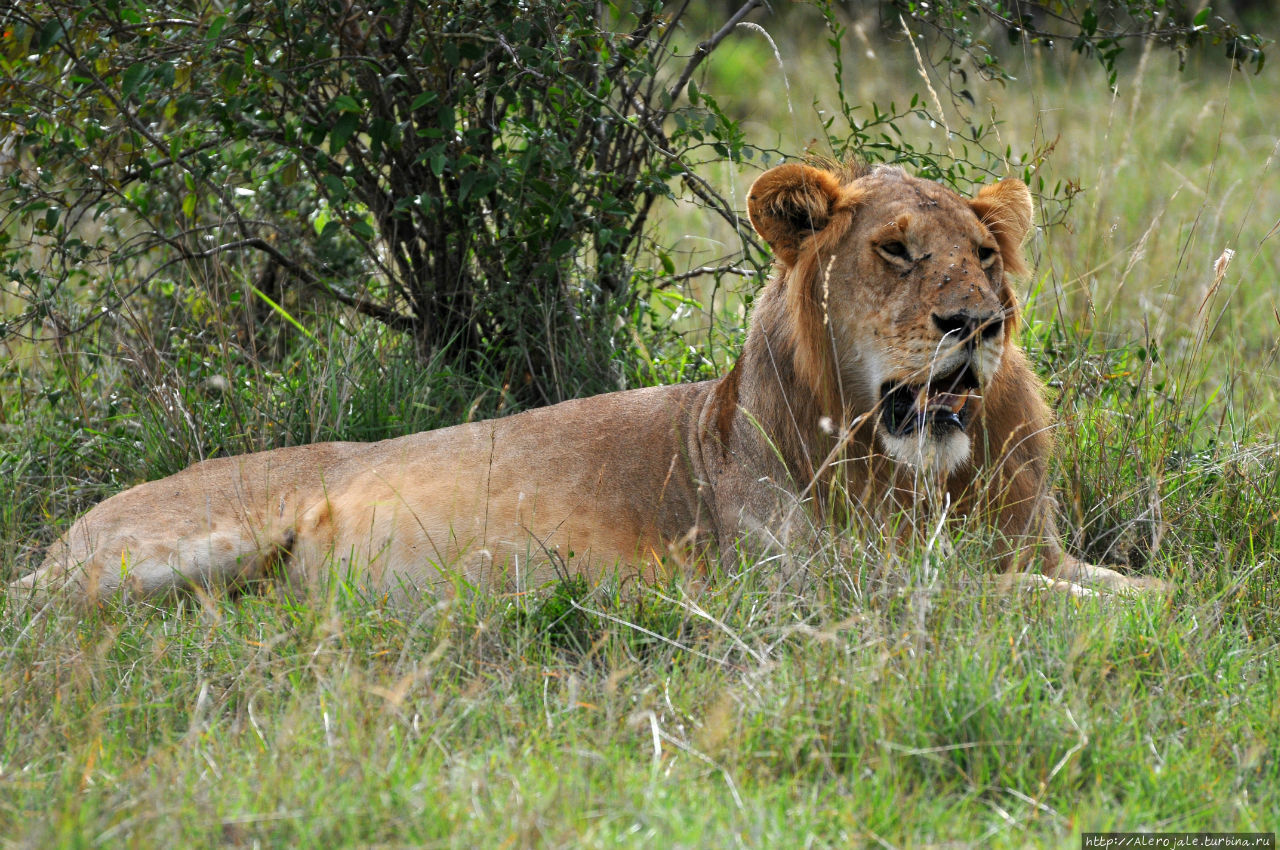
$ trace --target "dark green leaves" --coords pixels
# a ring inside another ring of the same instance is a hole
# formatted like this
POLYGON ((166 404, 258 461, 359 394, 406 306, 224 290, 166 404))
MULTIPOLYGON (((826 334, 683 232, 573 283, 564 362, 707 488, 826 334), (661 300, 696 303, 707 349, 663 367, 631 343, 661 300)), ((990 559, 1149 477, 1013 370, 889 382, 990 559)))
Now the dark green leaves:
POLYGON ((1085 10, 1082 16, 1080 26, 1081 34, 1086 37, 1094 35, 1097 31, 1098 17, 1096 11, 1093 6, 1089 6, 1085 10))
POLYGON ((218 15, 210 24, 205 34, 206 41, 210 43, 216 42, 220 37, 224 28, 227 23, 227 17, 224 15, 218 15))
MULTIPOLYGON (((347 144, 353 135, 361 126, 362 114, 360 103, 351 94, 341 94, 333 100, 328 110, 331 117, 337 115, 328 131, 329 143, 328 149, 331 156, 336 156, 347 144)), ((313 144, 318 144, 323 135, 313 135, 313 144)))
POLYGON ((136 62, 127 68, 121 76, 120 91, 125 98, 132 97, 148 74, 148 65, 144 62, 136 62))
POLYGON ((38 51, 42 53, 46 52, 64 38, 65 31, 61 20, 55 17, 47 20, 40 29, 36 45, 38 51))
POLYGON ((338 117, 329 133, 329 151, 331 155, 336 155, 347 143, 360 125, 360 116, 353 112, 344 112, 338 117))

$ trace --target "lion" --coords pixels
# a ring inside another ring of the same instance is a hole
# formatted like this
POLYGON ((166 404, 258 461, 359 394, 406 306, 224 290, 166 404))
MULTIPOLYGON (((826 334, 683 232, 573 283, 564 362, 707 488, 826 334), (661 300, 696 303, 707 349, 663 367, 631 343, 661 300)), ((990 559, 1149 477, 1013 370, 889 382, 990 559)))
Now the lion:
POLYGON ((37 596, 61 592, 86 603, 109 598, 148 599, 187 589, 235 590, 263 580, 301 587, 335 575, 358 575, 362 585, 390 592, 406 588, 451 596, 458 587, 533 586, 569 571, 594 579, 613 569, 626 579, 652 580, 686 564, 736 564, 742 546, 796 545, 797 511, 829 529, 836 494, 845 493, 845 514, 878 500, 906 509, 921 502, 927 482, 935 482, 954 515, 975 515, 990 525, 1000 574, 1073 592, 1129 592, 1160 584, 1080 561, 1063 552, 1046 478, 1054 438, 1044 390, 1015 339, 1020 307, 1010 277, 1026 272, 1020 248, 1032 224, 1032 200, 1025 183, 1009 178, 984 187, 971 199, 896 167, 789 163, 772 168, 757 178, 747 197, 750 222, 774 252, 775 272, 756 300, 741 356, 718 380, 622 391, 374 443, 332 442, 212 459, 108 498, 76 520, 48 552, 42 565, 13 587, 37 596))

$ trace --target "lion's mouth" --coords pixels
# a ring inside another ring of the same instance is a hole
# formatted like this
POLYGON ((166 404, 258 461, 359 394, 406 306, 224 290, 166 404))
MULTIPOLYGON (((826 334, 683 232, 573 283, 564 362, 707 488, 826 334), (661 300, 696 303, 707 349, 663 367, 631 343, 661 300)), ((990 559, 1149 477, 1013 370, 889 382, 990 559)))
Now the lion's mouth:
POLYGON ((962 430, 966 428, 972 415, 972 408, 968 403, 980 386, 977 376, 968 363, 944 375, 938 376, 923 384, 903 384, 887 383, 882 386, 880 406, 882 422, 892 436, 905 437, 927 428, 935 432, 943 432, 951 429, 962 430))

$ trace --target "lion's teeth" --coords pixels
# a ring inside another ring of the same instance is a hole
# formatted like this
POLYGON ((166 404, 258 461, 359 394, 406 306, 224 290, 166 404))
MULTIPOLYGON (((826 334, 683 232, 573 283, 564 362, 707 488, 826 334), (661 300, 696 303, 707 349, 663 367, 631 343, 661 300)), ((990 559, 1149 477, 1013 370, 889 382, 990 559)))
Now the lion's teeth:
POLYGON ((965 406, 968 400, 968 394, 939 393, 928 398, 925 403, 923 409, 927 409, 931 407, 943 407, 948 409, 955 413, 959 413, 965 406))

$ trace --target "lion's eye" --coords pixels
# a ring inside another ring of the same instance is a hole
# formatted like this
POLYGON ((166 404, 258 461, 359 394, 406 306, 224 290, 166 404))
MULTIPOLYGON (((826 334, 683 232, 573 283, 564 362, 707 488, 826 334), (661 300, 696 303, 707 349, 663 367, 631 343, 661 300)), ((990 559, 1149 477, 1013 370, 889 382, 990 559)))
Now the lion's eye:
POLYGON ((986 267, 993 263, 997 253, 994 248, 987 246, 980 246, 977 251, 977 255, 981 265, 986 267))
POLYGON ((909 260, 910 256, 907 248, 904 243, 895 240, 881 243, 877 246, 880 252, 891 257, 909 260))

